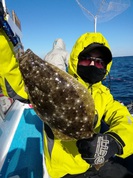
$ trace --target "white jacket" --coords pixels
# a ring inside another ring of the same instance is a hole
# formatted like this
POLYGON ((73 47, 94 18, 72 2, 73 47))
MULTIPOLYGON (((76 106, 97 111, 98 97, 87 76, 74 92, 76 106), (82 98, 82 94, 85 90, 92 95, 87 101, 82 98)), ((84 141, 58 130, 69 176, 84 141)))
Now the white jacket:
POLYGON ((69 54, 66 50, 64 41, 60 38, 59 38, 55 40, 53 44, 53 49, 48 53, 46 55, 44 59, 46 61, 56 66, 62 70, 66 71, 68 64, 69 54))

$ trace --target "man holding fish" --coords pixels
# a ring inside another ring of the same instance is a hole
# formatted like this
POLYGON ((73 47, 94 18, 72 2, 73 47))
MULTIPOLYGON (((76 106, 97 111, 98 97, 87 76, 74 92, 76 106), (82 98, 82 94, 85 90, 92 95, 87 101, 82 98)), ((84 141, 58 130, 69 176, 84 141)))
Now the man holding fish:
POLYGON ((105 79, 109 72, 112 64, 112 56, 108 42, 101 33, 86 33, 80 36, 76 42, 72 50, 69 61, 68 70, 68 74, 56 67, 42 60, 30 50, 27 51, 17 60, 13 51, 13 46, 12 44, 1 27, 0 32, 0 54, 1 58, 0 63, 1 68, 0 73, 0 84, 4 95, 11 97, 22 102, 31 102, 35 110, 39 116, 44 122, 44 152, 46 165, 50 178, 101 178, 118 178, 133 177, 133 175, 124 167, 113 160, 115 156, 120 157, 124 159, 133 154, 133 144, 132 140, 133 130, 133 119, 126 107, 114 100, 114 99, 108 88, 102 84, 102 80, 105 79), (108 126, 108 130, 100 134, 101 124, 103 120, 108 126))

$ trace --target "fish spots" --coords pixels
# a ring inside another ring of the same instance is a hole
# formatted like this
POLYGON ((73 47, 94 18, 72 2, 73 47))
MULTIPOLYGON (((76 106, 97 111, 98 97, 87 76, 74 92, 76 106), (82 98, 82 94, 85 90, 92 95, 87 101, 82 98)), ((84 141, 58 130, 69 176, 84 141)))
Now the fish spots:
POLYGON ((80 139, 88 137, 88 138, 92 136, 93 132, 93 122, 95 111, 94 106, 94 102, 91 96, 88 92, 86 88, 82 85, 73 77, 67 73, 52 65, 46 62, 41 59, 31 51, 27 50, 23 56, 21 56, 20 70, 21 70, 26 86, 28 90, 29 97, 34 109, 40 118, 50 126, 56 138, 60 138, 65 140, 80 139))

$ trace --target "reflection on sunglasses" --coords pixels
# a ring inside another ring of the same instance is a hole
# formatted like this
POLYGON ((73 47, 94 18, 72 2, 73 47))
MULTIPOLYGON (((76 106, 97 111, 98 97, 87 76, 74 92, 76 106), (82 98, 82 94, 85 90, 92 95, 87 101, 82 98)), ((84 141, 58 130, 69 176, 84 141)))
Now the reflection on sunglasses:
POLYGON ((93 65, 97 67, 98 68, 105 68, 105 66, 106 66, 104 62, 101 58, 95 57, 85 56, 83 57, 79 60, 78 65, 87 66, 93 65))

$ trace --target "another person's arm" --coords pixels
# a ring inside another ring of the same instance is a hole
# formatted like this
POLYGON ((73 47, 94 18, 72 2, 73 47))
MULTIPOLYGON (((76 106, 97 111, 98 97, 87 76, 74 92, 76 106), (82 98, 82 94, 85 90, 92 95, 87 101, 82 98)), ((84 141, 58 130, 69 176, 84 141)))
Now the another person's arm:
POLYGON ((26 91, 25 92, 25 87, 23 79, 21 73, 19 69, 19 64, 17 58, 16 60, 15 54, 13 50, 13 46, 12 44, 9 40, 5 33, 1 28, 0 31, 0 68, 1 66, 0 73, 0 84, 2 91, 2 93, 6 96, 7 96, 16 100, 18 100, 22 102, 29 102, 28 97, 28 95, 26 91))

